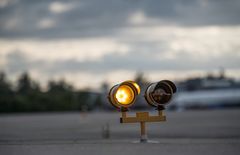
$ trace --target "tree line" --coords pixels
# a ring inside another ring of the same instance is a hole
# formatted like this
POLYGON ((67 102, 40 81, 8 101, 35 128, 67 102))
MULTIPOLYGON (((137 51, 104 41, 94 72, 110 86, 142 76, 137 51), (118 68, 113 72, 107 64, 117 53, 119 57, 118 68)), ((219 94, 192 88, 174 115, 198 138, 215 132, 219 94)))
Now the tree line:
POLYGON ((74 89, 73 86, 67 83, 63 80, 57 81, 49 81, 47 87, 46 91, 43 91, 40 86, 37 82, 31 79, 28 73, 24 73, 19 76, 18 80, 14 84, 9 81, 6 76, 5 72, 0 72, 0 113, 17 112, 30 112, 53 111, 89 111, 101 105, 101 94, 95 94, 94 100, 91 100, 93 94, 89 91, 79 90, 74 89))

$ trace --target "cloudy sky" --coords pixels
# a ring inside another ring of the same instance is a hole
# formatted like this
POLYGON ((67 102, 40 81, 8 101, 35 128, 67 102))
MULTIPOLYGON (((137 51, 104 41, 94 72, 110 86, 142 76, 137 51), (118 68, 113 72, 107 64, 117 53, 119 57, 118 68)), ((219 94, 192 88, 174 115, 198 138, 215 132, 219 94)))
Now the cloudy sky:
POLYGON ((44 85, 50 79, 59 79, 63 78, 80 88, 98 88, 103 81, 113 84, 128 79, 132 79, 137 72, 144 72, 146 77, 151 81, 165 79, 177 80, 195 76, 202 76, 209 72, 216 71, 221 67, 225 68, 227 75, 239 79, 240 75, 240 2, 239 0, 151 0, 69 0, 62 1, 43 0, 0 0, 0 70, 5 71, 12 80, 16 79, 18 75, 25 71, 29 72, 33 78, 39 81, 44 85))

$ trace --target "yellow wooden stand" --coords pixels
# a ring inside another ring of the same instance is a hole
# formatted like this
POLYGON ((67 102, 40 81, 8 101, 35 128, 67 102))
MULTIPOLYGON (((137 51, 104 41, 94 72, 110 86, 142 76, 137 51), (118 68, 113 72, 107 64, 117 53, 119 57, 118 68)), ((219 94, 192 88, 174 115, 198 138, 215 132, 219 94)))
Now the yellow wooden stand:
POLYGON ((126 111, 122 111, 122 117, 120 119, 120 123, 140 123, 141 133, 140 143, 141 142, 147 142, 147 136, 145 124, 147 122, 157 122, 166 121, 166 116, 164 116, 162 110, 158 110, 158 115, 156 116, 149 116, 149 113, 147 112, 137 112, 135 117, 127 116, 127 112, 126 111))

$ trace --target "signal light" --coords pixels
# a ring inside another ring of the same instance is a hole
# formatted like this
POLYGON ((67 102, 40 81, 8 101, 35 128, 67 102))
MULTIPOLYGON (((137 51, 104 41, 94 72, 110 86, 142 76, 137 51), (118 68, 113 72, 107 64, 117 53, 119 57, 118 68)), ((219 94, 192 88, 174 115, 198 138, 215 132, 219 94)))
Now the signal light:
POLYGON ((162 80, 162 81, 150 84, 146 90, 145 93, 145 98, 148 104, 155 107, 162 107, 166 104, 171 100, 172 96, 176 91, 176 85, 172 82, 168 80, 162 80))
POLYGON ((110 102, 114 107, 119 108, 127 108, 134 104, 137 95, 140 94, 140 88, 138 84, 133 81, 125 81, 121 83, 112 87, 110 90, 109 95, 108 97, 110 102))
POLYGON ((140 123, 141 131, 140 143, 145 143, 150 142, 152 141, 148 141, 145 127, 145 123, 148 122, 157 122, 166 121, 166 116, 161 112, 165 109, 164 106, 166 104, 171 100, 173 94, 176 93, 176 87, 174 83, 168 80, 162 80, 162 81, 150 84, 146 90, 145 93, 145 98, 148 104, 152 106, 157 107, 158 113, 158 115, 150 116, 148 112, 138 112, 137 111, 136 116, 127 116, 127 108, 131 106, 135 102, 136 98, 136 96, 140 94, 140 88, 138 84, 133 81, 126 81, 112 87, 110 90, 108 98, 111 104, 115 107, 121 109, 122 116, 120 119, 120 123, 140 123))

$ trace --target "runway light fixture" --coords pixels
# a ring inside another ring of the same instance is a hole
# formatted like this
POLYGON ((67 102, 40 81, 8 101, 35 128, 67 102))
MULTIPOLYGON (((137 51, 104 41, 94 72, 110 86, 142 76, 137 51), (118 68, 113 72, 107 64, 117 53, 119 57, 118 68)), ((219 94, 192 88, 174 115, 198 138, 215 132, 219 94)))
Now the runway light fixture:
POLYGON ((121 83, 112 87, 110 90, 109 95, 108 97, 111 104, 115 107, 121 109, 126 109, 132 105, 134 104, 137 95, 140 94, 140 88, 138 84, 133 81, 125 81, 121 83))
POLYGON ((111 104, 115 107, 121 110, 122 116, 120 119, 120 123, 140 123, 141 134, 140 143, 154 142, 155 144, 155 141, 148 141, 147 136, 145 124, 147 122, 157 122, 166 121, 166 117, 163 113, 164 107, 171 99, 173 94, 176 93, 176 87, 174 83, 168 80, 162 80, 162 81, 150 84, 146 90, 145 93, 145 99, 149 105, 156 107, 157 107, 158 113, 158 114, 154 116, 150 116, 148 112, 138 112, 137 111, 136 116, 127 116, 128 107, 132 106, 135 102, 136 98, 140 93, 140 88, 138 84, 136 82, 132 81, 125 81, 117 85, 113 86, 110 90, 108 98, 111 104))
POLYGON ((148 104, 152 106, 157 107, 163 110, 165 105, 171 100, 172 96, 176 91, 176 86, 172 81, 166 80, 162 80, 162 81, 150 84, 147 88, 145 92, 145 96, 144 96, 148 104))

